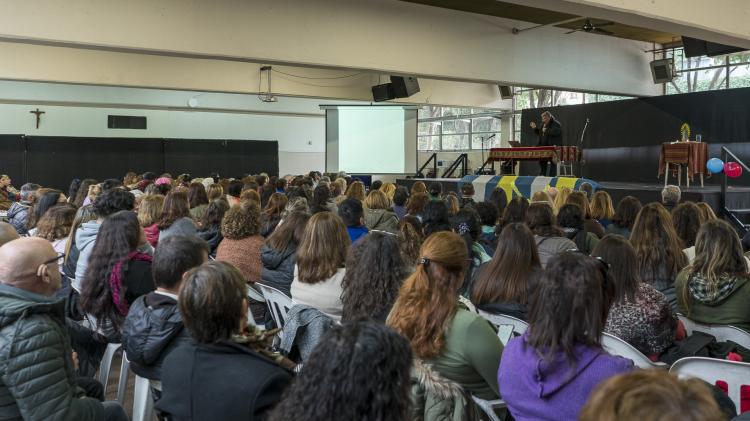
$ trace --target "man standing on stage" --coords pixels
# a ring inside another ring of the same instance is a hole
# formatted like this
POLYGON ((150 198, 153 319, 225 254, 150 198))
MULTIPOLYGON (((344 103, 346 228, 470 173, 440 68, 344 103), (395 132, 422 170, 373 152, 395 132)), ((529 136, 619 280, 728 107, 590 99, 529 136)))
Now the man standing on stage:
MULTIPOLYGON (((560 124, 549 111, 546 111, 541 114, 543 124, 541 130, 533 120, 530 125, 539 138, 537 146, 562 146, 562 132, 560 124)), ((556 176, 556 169, 553 165, 549 169, 551 174, 547 174, 549 161, 540 161, 540 175, 545 176, 556 176)))

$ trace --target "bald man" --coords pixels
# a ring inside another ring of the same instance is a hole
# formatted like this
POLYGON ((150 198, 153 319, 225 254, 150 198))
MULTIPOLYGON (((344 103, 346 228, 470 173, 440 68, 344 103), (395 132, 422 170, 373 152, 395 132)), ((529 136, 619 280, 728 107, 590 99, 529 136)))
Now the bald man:
POLYGON ((1 246, 8 242, 19 238, 20 236, 11 224, 4 222, 0 222, 0 246, 1 246))
POLYGON ((52 247, 50 242, 41 238, 21 238, 9 242, 0 247, 0 380, 0 419, 50 420, 127 420, 127 416, 119 404, 83 397, 83 391, 76 387, 72 352, 64 317, 64 302, 54 299, 54 293, 60 288, 61 277, 58 265, 59 256, 52 247))

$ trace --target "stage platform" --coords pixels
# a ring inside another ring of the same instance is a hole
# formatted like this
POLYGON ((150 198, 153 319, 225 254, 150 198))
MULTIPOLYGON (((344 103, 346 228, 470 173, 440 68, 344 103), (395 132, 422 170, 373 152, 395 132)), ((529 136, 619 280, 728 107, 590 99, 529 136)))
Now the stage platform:
MULTIPOLYGON (((599 181, 597 187, 608 192, 612 198, 615 208, 620 199, 626 196, 633 196, 639 199, 644 204, 661 200, 661 193, 664 184, 632 183, 599 181)), ((705 187, 695 186, 688 188, 682 186, 682 201, 706 202, 718 213, 721 202, 721 191, 720 186, 712 185, 706 185, 705 187)), ((750 209, 750 186, 729 186, 727 197, 727 206, 732 209, 750 209)), ((454 191, 460 194, 460 186, 464 179, 426 179, 398 179, 396 184, 405 186, 410 189, 412 184, 417 181, 422 181, 428 185, 433 182, 438 182, 442 184, 444 192, 454 191)))

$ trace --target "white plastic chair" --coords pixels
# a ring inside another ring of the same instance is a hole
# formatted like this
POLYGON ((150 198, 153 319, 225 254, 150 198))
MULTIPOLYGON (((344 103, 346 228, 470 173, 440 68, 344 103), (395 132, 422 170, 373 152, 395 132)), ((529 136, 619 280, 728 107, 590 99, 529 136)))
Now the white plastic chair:
MULTIPOLYGON (((265 302, 265 299, 262 293, 258 292, 253 286, 247 284, 247 295, 250 302, 265 302)), ((265 326, 259 325, 255 322, 254 315, 250 311, 247 318, 248 326, 252 326, 259 330, 265 330, 265 326)))
POLYGON ((608 353, 626 358, 632 360, 637 367, 642 368, 668 368, 668 365, 662 362, 653 362, 647 357, 634 347, 622 339, 613 335, 604 332, 601 339, 602 346, 608 353))
POLYGON ((750 349, 750 333, 747 332, 739 328, 729 325, 709 325, 700 323, 692 320, 683 315, 678 314, 678 318, 683 324, 686 330, 686 333, 689 335, 696 331, 709 334, 715 337, 718 342, 730 341, 734 342, 743 347, 750 349))
POLYGON ((514 333, 521 335, 526 332, 529 324, 524 321, 508 315, 490 313, 482 310, 478 310, 478 314, 500 329, 499 335, 504 346, 506 345, 508 340, 512 337, 514 333), (500 335, 502 333, 504 327, 509 327, 510 329, 509 335, 500 335))
POLYGON ((122 358, 120 371, 119 376, 117 392, 117 401, 121 404, 123 404, 125 399, 125 395, 127 388, 128 380, 130 369, 130 364, 127 358, 125 350, 123 348, 122 354, 122 358))
POLYGON ((147 379, 136 375, 135 380, 133 404, 132 421, 149 421, 153 419, 154 413, 154 404, 151 389, 150 381, 147 379))
POLYGON ((506 403, 502 399, 492 400, 485 400, 475 396, 471 396, 478 408, 479 408, 484 412, 491 421, 501 421, 499 417, 495 411, 495 409, 502 409, 507 407, 506 403))
POLYGON ((109 377, 112 362, 116 353, 120 350, 122 345, 119 343, 109 343, 106 349, 101 361, 97 380, 102 384, 106 394, 106 389, 109 377))
POLYGON ((670 369, 669 372, 677 375, 682 378, 687 377, 695 377, 703 380, 713 385, 718 381, 725 381, 728 386, 728 396, 734 403, 738 412, 740 411, 740 387, 746 385, 750 385, 750 363, 746 363, 702 357, 686 357, 675 362, 670 369))
POLYGON ((272 317, 277 327, 282 328, 285 326, 286 316, 289 310, 292 306, 292 299, 279 290, 272 287, 257 283, 256 285, 260 288, 267 304, 271 312, 272 317))

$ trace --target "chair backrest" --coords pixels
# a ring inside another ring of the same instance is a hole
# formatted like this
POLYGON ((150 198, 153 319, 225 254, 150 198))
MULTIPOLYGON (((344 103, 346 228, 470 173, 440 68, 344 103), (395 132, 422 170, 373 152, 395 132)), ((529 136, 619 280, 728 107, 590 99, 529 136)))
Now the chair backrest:
POLYGON ((631 345, 622 339, 604 332, 601 339, 602 346, 608 353, 626 358, 631 359, 638 368, 651 368, 660 367, 667 368, 667 365, 663 363, 655 363, 631 345))
POLYGON ((153 399, 151 393, 150 382, 148 379, 135 375, 135 381, 133 401, 132 421, 150 421, 153 417, 153 399))
POLYGON ((709 325, 700 323, 692 320, 683 315, 678 315, 679 320, 682 322, 688 335, 695 331, 709 334, 715 337, 718 342, 732 341, 743 347, 750 349, 750 333, 736 327, 728 325, 709 325))
POLYGON ((504 328, 510 328, 509 336, 501 337, 504 346, 507 344, 507 340, 514 334, 522 335, 528 329, 528 323, 524 321, 514 317, 506 315, 490 313, 482 310, 478 310, 478 314, 500 329, 500 333, 501 335, 504 328))
POLYGON ((269 286, 257 283, 256 285, 260 288, 267 304, 271 312, 272 317, 277 327, 283 328, 286 323, 286 316, 289 310, 292 306, 292 299, 279 290, 269 286))
POLYGON ((719 381, 723 381, 727 383, 728 389, 728 396, 734 403, 739 414, 741 410, 740 390, 742 386, 750 385, 750 363, 746 363, 702 357, 687 357, 679 360, 674 363, 669 371, 681 377, 696 377, 714 385, 719 381))

